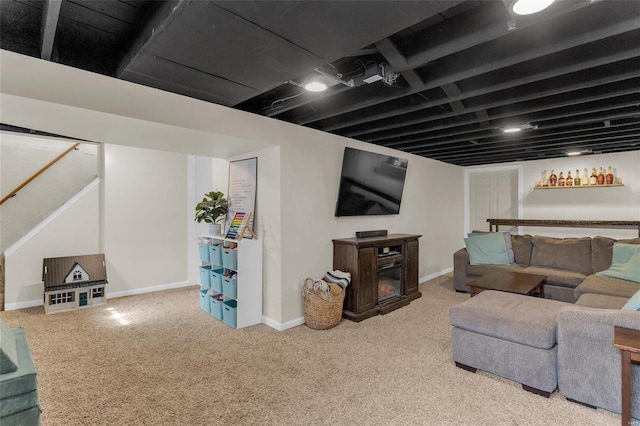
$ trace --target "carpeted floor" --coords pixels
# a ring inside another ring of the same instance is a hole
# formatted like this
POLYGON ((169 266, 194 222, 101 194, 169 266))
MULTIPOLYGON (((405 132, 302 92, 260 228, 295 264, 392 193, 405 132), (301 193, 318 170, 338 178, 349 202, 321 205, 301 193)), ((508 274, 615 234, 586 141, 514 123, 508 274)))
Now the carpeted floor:
POLYGON ((45 316, 42 307, 0 313, 0 318, 11 327, 25 327, 38 373, 43 425, 250 425, 462 425, 619 425, 621 416, 602 410, 595 410, 570 402, 556 392, 548 399, 523 391, 518 384, 487 373, 471 374, 452 365, 447 308, 469 297, 453 291, 452 277, 440 277, 421 285, 423 297, 394 312, 357 323, 343 320, 339 326, 325 331, 312 330, 303 325, 279 333, 263 324, 236 331, 200 310, 197 286, 109 300, 104 306, 45 316))

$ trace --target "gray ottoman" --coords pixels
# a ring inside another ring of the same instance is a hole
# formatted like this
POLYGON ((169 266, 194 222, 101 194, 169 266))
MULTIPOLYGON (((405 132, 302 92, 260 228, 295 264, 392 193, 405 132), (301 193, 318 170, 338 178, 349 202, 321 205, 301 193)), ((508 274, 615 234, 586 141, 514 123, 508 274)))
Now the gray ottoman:
POLYGON ((557 388, 557 369, 556 318, 561 308, 569 305, 568 303, 497 291, 484 291, 474 297, 449 309, 449 317, 452 327, 452 341, 453 359, 458 367, 474 372, 478 369, 521 383, 524 389, 547 397, 557 388))

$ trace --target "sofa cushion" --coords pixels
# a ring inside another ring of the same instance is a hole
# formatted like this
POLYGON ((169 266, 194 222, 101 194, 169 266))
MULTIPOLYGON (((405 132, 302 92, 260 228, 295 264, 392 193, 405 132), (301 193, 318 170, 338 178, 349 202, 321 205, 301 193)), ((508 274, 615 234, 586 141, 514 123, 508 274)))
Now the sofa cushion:
POLYGON ((12 423, 3 423, 5 417, 17 413, 30 409, 30 408, 39 406, 39 398, 37 389, 24 394, 17 395, 0 400, 0 424, 4 425, 8 425, 12 423))
POLYGON ((461 329, 512 342, 543 349, 552 348, 556 343, 556 317, 561 308, 569 305, 567 303, 504 292, 487 290, 461 303, 450 308, 449 313, 450 324, 461 329))
POLYGON ((529 266, 531 261, 532 246, 532 242, 533 236, 526 234, 528 235, 512 235, 512 246, 514 253, 514 258, 516 263, 525 266, 529 266))
POLYGON ((467 274, 470 275, 480 277, 496 271, 503 271, 524 272, 524 268, 522 266, 515 264, 508 265, 467 265, 467 274))
POLYGON ((16 347, 15 335, 9 327, 0 320, 0 374, 5 374, 11 372, 15 372, 18 368, 18 357, 16 347))
POLYGON ((640 311, 640 290, 634 294, 625 304, 621 309, 625 310, 640 311))
POLYGON ((581 306, 593 308, 606 309, 621 309, 627 301, 627 299, 622 297, 600 294, 588 293, 584 293, 575 303, 576 306, 581 306))
MULTIPOLYGON (((515 261, 515 257, 512 245, 512 239, 510 231, 501 231, 505 240, 505 243, 510 264, 516 263, 515 261)), ((480 235, 484 235, 490 233, 489 231, 481 231, 475 230, 467 234, 468 237, 471 237, 480 235)))
POLYGON ((640 244, 640 238, 624 239, 617 240, 607 237, 597 236, 592 239, 591 243, 592 253, 592 262, 593 272, 596 273, 607 269, 611 266, 613 253, 613 246, 616 241, 628 244, 640 244))
POLYGON ((464 239, 466 248, 470 258, 470 265, 487 264, 509 264, 509 260, 505 240, 502 233, 490 233, 488 234, 475 236, 464 239))
POLYGON ((8 398, 17 395, 28 393, 37 389, 37 385, 36 372, 27 341, 25 329, 17 328, 19 329, 11 329, 16 339, 16 346, 18 357, 18 370, 0 376, 0 399, 8 398))
POLYGON ((41 410, 39 406, 35 406, 23 411, 22 411, 0 418, 0 422, 3 426, 28 425, 41 425, 41 410))
POLYGON ((574 289, 583 282, 583 281, 588 275, 578 272, 567 270, 544 267, 531 266, 524 269, 522 272, 540 275, 546 275, 545 285, 551 285, 570 288, 574 289))
POLYGON ((631 281, 623 280, 611 277, 595 275, 590 275, 574 290, 574 294, 577 299, 587 293, 602 294, 626 298, 627 300, 640 289, 640 284, 631 281))
POLYGON ((587 237, 581 238, 555 238, 539 236, 534 236, 531 260, 531 266, 539 266, 570 270, 587 274, 592 274, 591 255, 591 238, 587 237))
POLYGON ((607 269, 596 274, 598 275, 607 276, 640 283, 640 245, 634 244, 628 244, 616 242, 613 247, 613 253, 611 266, 607 269))

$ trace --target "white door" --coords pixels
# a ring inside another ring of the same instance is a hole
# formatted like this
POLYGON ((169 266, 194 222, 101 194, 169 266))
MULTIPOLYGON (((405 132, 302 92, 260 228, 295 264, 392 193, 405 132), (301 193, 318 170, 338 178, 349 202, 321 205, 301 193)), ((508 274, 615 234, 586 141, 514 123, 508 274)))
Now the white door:
MULTIPOLYGON (((515 219, 518 218, 518 169, 484 172, 469 172, 469 230, 476 230, 489 231, 489 224, 485 221, 489 218, 496 218, 500 219, 511 218, 515 219)), ((499 230, 510 230, 514 233, 517 228, 512 228, 501 226, 499 230)))

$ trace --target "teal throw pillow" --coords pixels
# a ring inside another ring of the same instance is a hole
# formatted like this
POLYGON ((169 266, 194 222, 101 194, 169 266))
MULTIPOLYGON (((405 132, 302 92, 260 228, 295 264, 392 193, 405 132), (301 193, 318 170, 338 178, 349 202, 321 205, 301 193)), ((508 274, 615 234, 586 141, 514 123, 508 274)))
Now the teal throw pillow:
POLYGON ((622 308, 622 310, 640 311, 640 290, 634 294, 626 303, 622 308))
POLYGON ((629 244, 615 242, 613 248, 613 252, 612 263, 609 269, 596 273, 596 275, 606 276, 640 283, 640 244, 629 244))
POLYGON ((466 248, 470 258, 470 265, 493 264, 509 264, 509 259, 506 246, 505 239, 502 233, 490 233, 488 234, 475 236, 464 239, 466 248))
MULTIPOLYGON (((511 236, 510 231, 501 231, 504 237, 507 250, 508 257, 509 259, 509 263, 512 264, 516 263, 515 260, 515 254, 513 250, 511 236)), ((467 234, 469 238, 470 237, 481 235, 485 235, 489 232, 478 231, 474 231, 467 234)))

